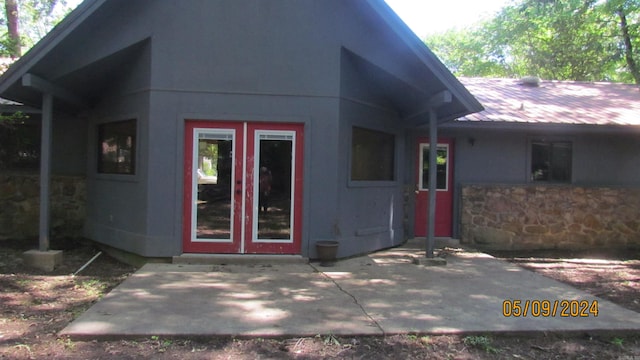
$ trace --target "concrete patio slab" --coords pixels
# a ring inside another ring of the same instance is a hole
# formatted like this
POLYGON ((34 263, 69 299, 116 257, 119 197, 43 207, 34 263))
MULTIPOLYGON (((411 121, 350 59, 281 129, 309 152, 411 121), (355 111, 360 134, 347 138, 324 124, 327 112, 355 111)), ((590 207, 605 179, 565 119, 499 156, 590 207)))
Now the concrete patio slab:
POLYGON ((420 250, 410 245, 337 262, 334 267, 321 267, 316 264, 195 265, 147 264, 68 326, 60 334, 78 338, 168 336, 313 336, 319 334, 350 335, 378 335, 398 333, 458 333, 556 331, 640 331, 640 314, 558 282, 481 253, 461 251, 447 256, 447 266, 429 267, 412 264, 412 256, 420 255, 420 250), (502 314, 504 300, 539 301, 547 300, 551 303, 575 300, 598 303, 598 317, 561 317, 559 308, 555 316, 531 316, 531 308, 526 316, 506 317, 502 314))

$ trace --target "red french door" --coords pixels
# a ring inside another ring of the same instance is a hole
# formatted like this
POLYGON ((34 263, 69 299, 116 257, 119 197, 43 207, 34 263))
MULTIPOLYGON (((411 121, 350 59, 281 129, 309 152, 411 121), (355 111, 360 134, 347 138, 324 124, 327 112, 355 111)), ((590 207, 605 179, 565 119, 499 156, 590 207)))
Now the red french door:
POLYGON ((187 121, 185 129, 185 155, 183 251, 187 253, 233 253, 300 254, 301 242, 303 124, 223 122, 219 121, 187 121))
MULTIPOLYGON (((453 172, 454 144, 453 139, 439 139, 437 146, 437 181, 435 231, 435 236, 440 237, 451 237, 453 226, 452 222, 453 210, 453 172)), ((419 138, 417 142, 417 169, 416 173, 417 179, 417 190, 415 214, 415 222, 414 231, 416 236, 426 236, 427 230, 427 223, 429 188, 429 154, 431 147, 428 138, 419 138)))

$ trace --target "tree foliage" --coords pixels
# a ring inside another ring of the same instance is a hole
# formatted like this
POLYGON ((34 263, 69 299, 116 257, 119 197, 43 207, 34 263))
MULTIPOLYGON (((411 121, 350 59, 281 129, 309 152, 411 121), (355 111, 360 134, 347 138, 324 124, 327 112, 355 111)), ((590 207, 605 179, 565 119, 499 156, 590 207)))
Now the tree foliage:
POLYGON ((495 51, 490 43, 486 41, 487 37, 482 28, 475 30, 450 30, 446 32, 429 37, 428 41, 430 48, 438 54, 445 65, 454 73, 461 76, 499 77, 508 75, 508 71, 509 65, 504 57, 499 51, 495 51))
POLYGON ((519 0, 503 8, 493 19, 466 30, 455 30, 428 37, 425 41, 432 49, 455 74, 466 76, 495 76, 518 77, 533 75, 547 79, 593 81, 619 81, 640 83, 640 76, 635 61, 638 57, 640 13, 640 0, 519 0))
POLYGON ((1 14, 4 16, 0 20, 0 24, 4 30, 0 35, 0 56, 16 58, 22 56, 22 50, 30 48, 52 28, 71 10, 67 5, 66 0, 5 0, 0 2, 1 14))

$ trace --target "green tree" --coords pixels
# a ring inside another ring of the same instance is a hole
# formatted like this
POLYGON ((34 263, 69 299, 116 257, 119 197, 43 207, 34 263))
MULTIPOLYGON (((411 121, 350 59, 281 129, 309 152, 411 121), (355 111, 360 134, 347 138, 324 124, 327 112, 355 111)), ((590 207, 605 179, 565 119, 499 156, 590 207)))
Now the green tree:
POLYGON ((534 75, 547 79, 593 81, 600 80, 634 82, 640 84, 640 71, 637 64, 639 41, 640 0, 519 0, 503 8, 494 18, 471 29, 453 31, 429 37, 425 41, 432 49, 455 74, 467 76, 503 76, 518 77, 534 75))
MULTIPOLYGON (((0 57, 9 57, 13 59, 19 58, 22 54, 22 49, 31 47, 41 38, 71 10, 67 5, 66 0, 4 0, 0 5, 4 17, 0 19, 0 25, 5 26, 5 33, 0 32, 0 57)), ((22 114, 0 114, 0 128, 14 128, 22 123, 26 117, 22 114)), ((9 64, 4 62, 0 64, 0 73, 5 71, 9 64)))
POLYGON ((553 1, 537 0, 525 0, 518 4, 505 7, 492 22, 488 24, 488 33, 493 34, 493 41, 503 51, 503 55, 510 58, 520 75, 534 75, 549 79, 570 80, 602 80, 605 76, 606 64, 615 60, 617 54, 603 21, 602 14, 595 5, 595 0, 557 0, 553 1))
POLYGON ((0 56, 8 56, 16 59, 22 55, 22 49, 31 47, 50 30, 71 10, 68 6, 66 0, 4 0, 1 4, 4 16, 1 20, 1 24, 5 27, 5 32, 0 33, 0 56))
POLYGON ((640 21, 640 0, 607 0, 602 6, 603 10, 609 15, 614 28, 617 26, 617 32, 614 30, 614 36, 618 38, 619 45, 624 56, 624 63, 628 72, 626 77, 624 72, 621 72, 621 77, 625 80, 633 79, 636 84, 640 85, 640 70, 638 66, 638 49, 640 45, 640 35, 639 31, 640 21))
POLYGON ((487 36, 484 32, 482 26, 478 29, 451 30, 428 37, 425 41, 434 52, 451 71, 457 75, 462 76, 503 77, 513 75, 509 65, 505 58, 500 52, 495 51, 490 43, 486 41, 487 36))
POLYGON ((7 28, 7 34, 3 43, 3 44, 6 49, 6 53, 13 58, 18 58, 21 54, 21 45, 19 29, 19 12, 16 0, 5 0, 5 16, 7 28))

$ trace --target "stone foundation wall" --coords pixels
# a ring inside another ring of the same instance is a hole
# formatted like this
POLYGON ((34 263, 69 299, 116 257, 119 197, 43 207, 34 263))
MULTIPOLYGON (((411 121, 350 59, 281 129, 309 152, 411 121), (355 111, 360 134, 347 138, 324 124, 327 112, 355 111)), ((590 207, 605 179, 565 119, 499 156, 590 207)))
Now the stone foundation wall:
MULTIPOLYGON (((1 174, 0 179, 0 239, 24 239, 38 237, 39 233, 39 195, 40 177, 36 174, 1 174)), ((84 177, 68 176, 52 176, 51 187, 51 237, 81 237, 86 214, 86 182, 84 177)))
POLYGON ((542 186, 534 185, 470 185, 462 187, 461 206, 461 241, 481 248, 507 250, 530 249, 577 249, 610 247, 615 248, 631 247, 640 248, 640 189, 595 187, 583 187, 555 185, 542 186))

